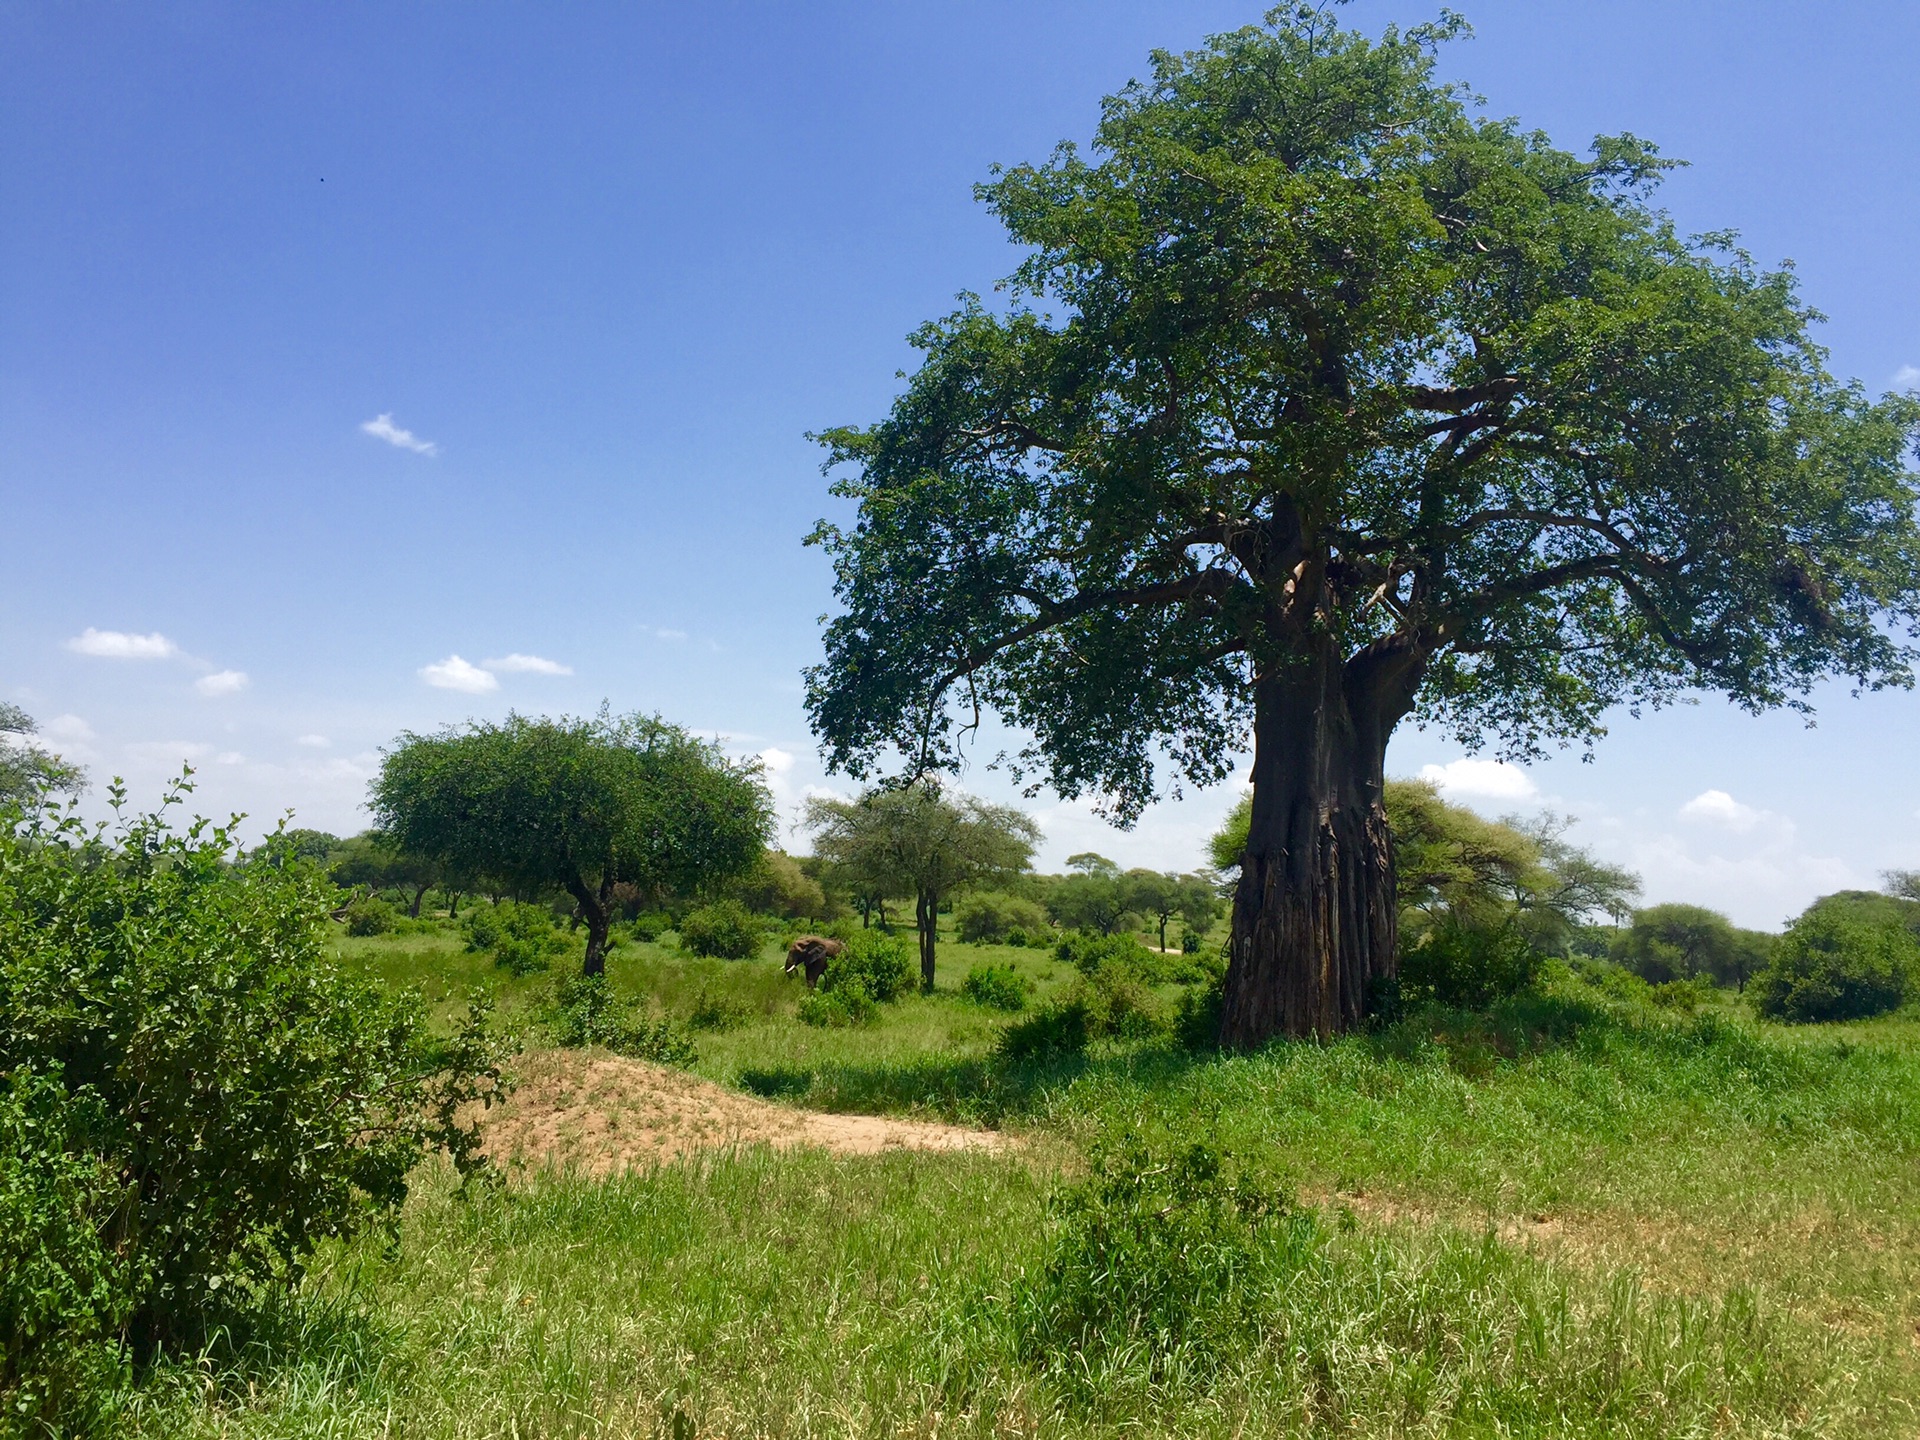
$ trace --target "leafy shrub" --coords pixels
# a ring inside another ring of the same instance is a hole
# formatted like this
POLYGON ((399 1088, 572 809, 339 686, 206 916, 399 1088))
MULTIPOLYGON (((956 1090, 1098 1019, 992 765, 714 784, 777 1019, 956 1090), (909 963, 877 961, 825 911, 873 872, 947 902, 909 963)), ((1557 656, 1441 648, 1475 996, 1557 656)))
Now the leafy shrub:
POLYGON ((661 910, 638 913, 630 923, 628 929, 633 939, 642 943, 656 942, 660 936, 673 929, 672 917, 661 910))
POLYGON ((1031 932, 1023 927, 1014 927, 1008 931, 1002 943, 1017 948, 1025 948, 1029 947, 1044 948, 1047 942, 1044 932, 1031 932))
POLYGON ((117 1183, 85 1145, 85 1137, 103 1124, 96 1099, 88 1092, 71 1097, 57 1075, 20 1068, 0 1083, 0 1404, 11 1422, 27 1428, 86 1430, 98 1423, 97 1400, 112 1387, 121 1367, 115 1339, 134 1299, 134 1275, 125 1260, 105 1239, 98 1220, 111 1214, 121 1194, 117 1183))
POLYGON ((678 926, 681 947, 696 955, 729 959, 746 959, 757 953, 763 940, 763 923, 736 900, 726 899, 688 911, 678 926))
POLYGON ((650 1020, 640 1016, 634 1003, 620 1001, 603 975, 574 975, 562 980, 555 990, 551 1026, 557 1043, 569 1047, 599 1046, 618 1054, 665 1065, 686 1066, 697 1060, 697 1046, 665 1016, 650 1020))
POLYGON ((1401 997, 1408 1003, 1428 1001, 1451 1007, 1478 1009, 1531 988, 1538 979, 1543 958, 1523 934, 1506 926, 1477 926, 1448 915, 1401 953, 1399 983, 1401 997))
POLYGON ((1777 945, 1767 966, 1751 981, 1755 1006, 1762 1015, 1794 1024, 1867 1018, 1898 1008, 1909 992, 1920 953, 1911 932, 1897 919, 1873 921, 1836 908, 1816 905, 1793 923, 1777 945))
POLYGON ((1003 1029, 996 1045, 996 1054, 1005 1061, 1016 1064, 1084 1053, 1092 1037, 1089 1011, 1083 997, 1067 996, 1044 1005, 1029 1016, 1003 1029))
POLYGON ((204 1336, 222 1309, 296 1280, 311 1248, 325 1237, 352 1235, 401 1200, 423 1148, 445 1146, 465 1172, 477 1166, 477 1132, 454 1116, 497 1089, 498 1061, 477 1006, 452 1041, 431 1039, 416 999, 391 995, 341 972, 328 957, 328 915, 336 893, 311 867, 255 857, 233 865, 234 833, 200 821, 178 834, 158 815, 136 819, 111 838, 68 817, 0 823, 0 1070, 28 1089, 10 1091, 10 1170, 22 1151, 58 1149, 66 1160, 32 1163, 55 1198, 40 1205, 51 1255, 75 1258, 76 1294, 102 1295, 61 1205, 79 1206, 100 1234, 112 1233, 126 1288, 109 1302, 55 1303, 73 1324, 76 1348, 122 1313, 121 1333, 144 1349, 204 1336), (87 1123, 62 1137, 29 1073, 61 1087, 87 1123), (109 1205, 85 1177, 115 1176, 109 1205))
POLYGON ((972 1002, 991 1008, 1015 1012, 1025 1008, 1031 983, 1008 965, 988 965, 973 967, 963 983, 963 994, 972 1002))
POLYGON ((916 968, 912 951, 904 939, 874 929, 853 932, 841 954, 831 959, 820 981, 819 991, 830 993, 856 983, 873 1003, 892 1003, 909 991, 916 979, 916 968))
POLYGON ((803 996, 797 1010, 797 1016, 804 1024, 826 1028, 845 1028, 866 1026, 877 1018, 878 1006, 862 979, 856 976, 844 977, 839 985, 829 990, 824 986, 803 996))
POLYGON ((1182 933, 1181 940, 1182 954, 1195 955, 1200 953, 1204 944, 1203 936, 1194 930, 1187 930, 1182 933))
POLYGON ((980 892, 966 896, 956 904, 954 914, 957 936, 962 942, 971 944, 1010 943, 1009 936, 1017 930, 1024 936, 1046 930, 1048 922, 1044 908, 1035 902, 1021 897, 995 892, 980 892))
POLYGON ((492 907, 474 907, 461 926, 470 952, 493 952, 495 963, 518 977, 548 969, 554 957, 570 948, 568 939, 556 924, 551 909, 541 905, 506 901, 492 907))
POLYGON ((1221 1008, 1224 996, 1223 972, 1209 983, 1185 990, 1180 997, 1173 1023, 1174 1038, 1183 1049, 1193 1052, 1204 1052, 1217 1048, 1221 1008))
POLYGON ((1080 929, 1063 936, 1055 947, 1055 959, 1074 965, 1085 976, 1104 966, 1124 967, 1144 974, 1151 969, 1154 956, 1135 936, 1127 933, 1105 934, 1080 929))
POLYGON ((348 935, 358 937, 376 936, 393 932, 400 918, 398 911, 388 902, 376 896, 361 896, 350 902, 345 909, 345 927, 348 935))
POLYGON ((1318 1231, 1310 1215, 1296 1213, 1286 1193, 1247 1182, 1237 1173, 1231 1156, 1197 1143, 1159 1153, 1126 1136, 1119 1143, 1096 1148, 1091 1178, 1059 1193, 1051 1203, 1046 1262, 1020 1281, 1012 1303, 1023 1348, 1069 1385, 1090 1381, 1115 1356, 1124 1356, 1153 1383, 1203 1377, 1259 1330, 1256 1320, 1278 1270, 1295 1268, 1318 1250, 1318 1231))
POLYGON ((689 1027, 697 1030, 724 1031, 737 1028, 750 1018, 750 1008, 736 997, 712 994, 704 985, 696 997, 688 1019, 689 1027))

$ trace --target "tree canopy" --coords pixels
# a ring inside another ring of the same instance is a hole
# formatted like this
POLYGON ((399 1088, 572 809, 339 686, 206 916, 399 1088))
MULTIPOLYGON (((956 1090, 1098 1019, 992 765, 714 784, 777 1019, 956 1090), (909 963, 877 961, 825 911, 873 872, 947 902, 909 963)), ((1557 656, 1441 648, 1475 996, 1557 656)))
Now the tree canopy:
POLYGON ((38 729, 34 721, 22 708, 0 700, 0 805, 11 803, 26 807, 60 793, 78 795, 86 786, 85 770, 44 748, 31 739, 38 729))
POLYGON ((508 717, 503 723, 474 722, 429 736, 404 733, 385 757, 372 791, 372 808, 385 835, 401 852, 437 861, 457 873, 493 878, 516 891, 535 894, 559 886, 576 900, 588 932, 585 973, 602 971, 615 886, 622 883, 691 892, 748 873, 760 857, 772 826, 772 807, 755 761, 732 762, 715 747, 656 717, 603 713, 593 719, 508 717))
POLYGON ((1027 253, 997 309, 971 298, 912 337, 925 358, 884 421, 822 436, 855 518, 813 532, 832 559, 839 602, 807 700, 831 764, 861 776, 895 756, 914 774, 953 764, 988 710, 1027 735, 1007 763, 1065 795, 1093 794, 1123 823, 1166 789, 1221 780, 1252 739, 1254 799, 1221 1032, 1231 1044, 1352 1025, 1395 962, 1392 868, 1381 797, 1386 740, 1406 715, 1514 756, 1600 736, 1608 707, 1658 704, 1699 686, 1751 709, 1797 704, 1829 674, 1866 688, 1909 684, 1920 576, 1915 484, 1903 457, 1920 433, 1920 399, 1870 396, 1829 376, 1790 272, 1762 270, 1723 234, 1687 237, 1650 200, 1668 161, 1633 135, 1603 136, 1581 157, 1510 121, 1484 118, 1433 72, 1436 48, 1464 27, 1455 19, 1367 38, 1302 5, 1183 55, 1155 54, 1152 75, 1107 100, 1091 148, 997 173, 978 194, 1027 253))
POLYGON ((923 989, 932 991, 935 975, 938 905, 956 890, 1025 870, 1040 834, 1034 822, 1020 811, 966 796, 950 800, 928 785, 872 791, 853 802, 817 796, 807 804, 807 823, 814 832, 816 851, 840 870, 856 894, 915 895, 923 989))

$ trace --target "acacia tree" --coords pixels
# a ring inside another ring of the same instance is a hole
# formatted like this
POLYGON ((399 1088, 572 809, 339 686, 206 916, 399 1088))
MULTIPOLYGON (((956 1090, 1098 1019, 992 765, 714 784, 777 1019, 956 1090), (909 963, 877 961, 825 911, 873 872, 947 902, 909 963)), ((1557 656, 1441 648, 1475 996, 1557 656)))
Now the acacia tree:
POLYGON ((576 900, 588 932, 584 974, 602 974, 616 884, 694 890, 747 873, 760 857, 771 829, 772 807, 755 762, 731 762, 715 747, 654 716, 610 717, 604 710, 595 719, 531 719, 511 714, 503 723, 474 722, 429 736, 406 733, 387 754, 372 788, 372 807, 386 838, 402 852, 434 860, 456 873, 491 877, 506 886, 535 893, 558 885, 576 900))
POLYGON ((819 797, 809 801, 805 821, 815 833, 816 852, 839 868, 859 894, 915 895, 923 990, 934 988, 939 903, 955 890, 1026 870, 1040 833, 1032 820, 1017 810, 968 797, 950 801, 928 785, 915 786, 871 791, 855 802, 819 797))
POLYGON ((1600 735, 1607 707, 1658 704, 1691 687, 1720 691, 1748 710, 1796 703, 1819 677, 1842 673, 1864 687, 1909 683, 1920 554, 1904 452, 1920 431, 1920 398, 1871 399, 1829 378, 1789 274, 1761 272, 1724 237, 1684 238, 1648 198, 1666 163, 1633 136, 1601 137, 1583 159, 1507 122, 1482 119, 1433 74, 1434 52, 1458 21, 1366 38, 1303 6, 1181 56, 1156 54, 1152 77, 1107 100, 1090 158, 1065 145, 1046 163, 1001 172, 978 193, 1028 253, 1000 311, 972 301, 913 336, 925 358, 884 421, 822 436, 856 521, 818 526, 842 603, 808 683, 811 719, 832 765, 862 776, 896 753, 909 774, 945 767, 988 709, 1030 738, 1005 762, 1066 796, 1094 794, 1123 825, 1166 789, 1222 780, 1251 739, 1253 804, 1238 884, 1220 1038, 1231 1046, 1352 1026, 1397 964, 1394 857, 1382 801, 1387 740, 1406 716, 1517 758, 1600 735))
POLYGON ((76 796, 86 788, 86 772, 31 740, 38 726, 22 708, 0 700, 0 805, 12 803, 25 809, 61 792, 76 796))

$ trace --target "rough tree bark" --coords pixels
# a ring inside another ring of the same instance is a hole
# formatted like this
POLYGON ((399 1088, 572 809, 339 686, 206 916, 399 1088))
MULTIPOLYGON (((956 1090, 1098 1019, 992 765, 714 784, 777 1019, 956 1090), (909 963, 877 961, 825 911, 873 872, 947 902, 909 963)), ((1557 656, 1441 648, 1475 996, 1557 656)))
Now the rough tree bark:
POLYGON ((923 992, 931 994, 934 990, 937 934, 938 898, 936 891, 922 890, 916 895, 916 924, 919 942, 923 992))
POLYGON ((588 934, 583 974, 590 977, 603 974, 605 970, 605 957, 610 926, 611 904, 613 886, 611 881, 603 881, 597 892, 580 879, 576 878, 567 883, 567 889, 577 902, 580 916, 586 923, 588 934))
POLYGON ((1219 1042, 1229 1048, 1253 1048, 1274 1036, 1328 1036, 1359 1024, 1379 986, 1397 975, 1397 909, 1393 847, 1384 809, 1384 753, 1393 728, 1409 707, 1423 659, 1404 643, 1382 642, 1344 662, 1328 642, 1316 646, 1256 682, 1252 820, 1234 904, 1233 929, 1220 1021, 1219 1042))

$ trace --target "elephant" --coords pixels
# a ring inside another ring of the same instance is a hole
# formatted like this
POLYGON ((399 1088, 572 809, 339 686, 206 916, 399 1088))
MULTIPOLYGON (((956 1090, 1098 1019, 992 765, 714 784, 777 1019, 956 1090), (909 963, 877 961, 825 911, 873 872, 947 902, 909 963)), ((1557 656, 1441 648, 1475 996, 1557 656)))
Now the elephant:
POLYGON ((789 947, 784 972, 789 975, 803 969, 809 990, 816 987, 830 960, 843 952, 845 945, 843 941, 817 935, 808 934, 797 937, 789 947))

